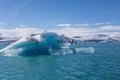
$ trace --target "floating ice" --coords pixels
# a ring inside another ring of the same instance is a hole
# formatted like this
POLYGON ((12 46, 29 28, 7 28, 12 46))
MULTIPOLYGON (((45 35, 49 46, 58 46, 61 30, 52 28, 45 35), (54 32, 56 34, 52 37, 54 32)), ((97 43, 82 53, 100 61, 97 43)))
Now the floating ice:
POLYGON ((55 33, 51 32, 43 32, 45 33, 38 34, 34 36, 29 37, 25 37, 9 45, 5 48, 1 50, 0 51, 1 52, 5 54, 6 56, 10 56, 14 55, 12 56, 20 55, 24 56, 29 55, 58 55, 63 54, 61 55, 70 54, 82 52, 89 53, 94 53, 94 49, 93 47, 85 48, 76 48, 74 45, 74 48, 71 48, 71 44, 72 46, 74 42, 71 38, 66 37, 62 35, 63 36, 59 36, 55 33))

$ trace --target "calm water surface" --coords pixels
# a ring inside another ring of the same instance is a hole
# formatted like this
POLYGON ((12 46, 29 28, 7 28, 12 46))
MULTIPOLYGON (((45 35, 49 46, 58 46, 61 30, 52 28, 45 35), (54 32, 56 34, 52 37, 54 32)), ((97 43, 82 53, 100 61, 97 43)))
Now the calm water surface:
MULTIPOLYGON (((54 56, 56 55, 44 56, 29 56, 25 57, 21 56, 10 56, 12 57, 0 55, 0 80, 120 80, 120 43, 85 43, 80 45, 83 47, 92 47, 95 49, 95 53, 91 54, 87 53, 83 53, 66 55, 60 55, 54 56)), ((3 45, 0 45, 1 48, 3 48, 3 45)))

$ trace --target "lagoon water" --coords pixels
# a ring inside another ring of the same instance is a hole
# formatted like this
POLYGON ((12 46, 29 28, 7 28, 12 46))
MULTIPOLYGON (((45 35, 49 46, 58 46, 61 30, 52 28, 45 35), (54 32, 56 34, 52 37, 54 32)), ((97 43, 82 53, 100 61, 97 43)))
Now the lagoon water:
MULTIPOLYGON (((95 49, 94 53, 90 54, 90 53, 81 52, 77 54, 58 55, 54 55, 30 56, 8 56, 0 55, 0 80, 120 80, 120 43, 83 43, 79 45, 82 47, 92 47, 95 49)), ((3 45, 0 45, 1 48, 3 48, 3 45)))

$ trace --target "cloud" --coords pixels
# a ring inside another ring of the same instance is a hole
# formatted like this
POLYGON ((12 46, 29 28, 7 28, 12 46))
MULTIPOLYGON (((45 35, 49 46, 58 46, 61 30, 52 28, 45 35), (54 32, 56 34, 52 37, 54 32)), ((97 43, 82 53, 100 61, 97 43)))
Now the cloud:
POLYGON ((44 32, 44 30, 39 28, 32 28, 28 27, 30 28, 22 28, 8 29, 1 29, 0 31, 3 37, 4 36, 8 37, 10 36, 13 37, 11 36, 15 37, 14 36, 20 37, 24 37, 29 36, 34 33, 40 33, 44 32))
POLYGON ((64 27, 69 27, 74 25, 71 24, 58 24, 55 26, 64 27))
POLYGON ((92 33, 96 32, 96 33, 101 31, 96 28, 80 28, 66 27, 62 27, 64 28, 53 30, 54 29, 50 30, 47 31, 54 32, 55 32, 60 35, 63 34, 64 34, 69 37, 72 37, 78 35, 85 35, 85 33, 92 33))
POLYGON ((67 27, 63 27, 60 29, 55 29, 49 30, 47 31, 54 32, 55 32, 60 35, 63 34, 64 34, 69 37, 71 37, 79 35, 86 35, 86 33, 96 33, 101 31, 95 28, 79 28, 67 27))
POLYGON ((19 27, 26 27, 26 25, 20 24, 19 27))
POLYGON ((100 30, 109 31, 120 31, 120 26, 116 26, 106 25, 108 26, 103 26, 99 28, 100 30))
POLYGON ((86 26, 90 26, 92 24, 88 24, 86 23, 84 24, 58 24, 55 26, 62 27, 77 27, 86 26))
POLYGON ((6 22, 0 22, 0 28, 2 29, 6 24, 6 22))
POLYGON ((76 24, 73 26, 90 26, 91 24, 86 23, 84 24, 76 24))
MULTIPOLYGON (((112 31, 110 32, 115 31, 116 31, 120 30, 120 26, 104 26, 95 28, 85 27, 81 27, 77 28, 71 27, 62 27, 58 29, 50 29, 46 31, 50 32, 54 32, 60 35, 63 34, 64 34, 69 37, 72 37, 78 35, 86 35, 87 32, 87 34, 92 33, 99 33, 107 31, 112 31)), ((12 29, 1 29, 0 32, 1 32, 3 36, 22 36, 20 37, 25 36, 30 36, 30 34, 37 33, 41 33, 45 31, 44 29, 31 27, 32 28, 28 27, 18 27, 20 28, 12 29)))
POLYGON ((6 23, 4 22, 0 22, 0 25, 6 25, 6 23))
POLYGON ((94 23, 90 24, 89 23, 77 24, 69 24, 71 23, 63 24, 58 24, 55 26, 62 27, 83 27, 96 26, 106 25, 110 25, 112 23, 108 22, 96 22, 98 23, 94 23))
POLYGON ((108 22, 98 22, 94 24, 95 26, 106 25, 110 25, 112 23, 108 22))
POLYGON ((87 32, 99 32, 99 30, 95 28, 77 28, 65 27, 67 28, 63 28, 60 30, 71 32, 71 33, 74 32, 80 33, 87 32))

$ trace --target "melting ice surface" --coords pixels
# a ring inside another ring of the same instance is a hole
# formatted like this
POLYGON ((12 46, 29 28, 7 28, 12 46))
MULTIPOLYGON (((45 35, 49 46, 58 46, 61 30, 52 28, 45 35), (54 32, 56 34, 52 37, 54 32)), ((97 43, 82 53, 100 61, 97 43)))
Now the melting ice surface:
POLYGON ((24 56, 29 55, 48 55, 52 54, 53 55, 68 54, 78 53, 82 52, 89 53, 94 53, 94 51, 95 51, 93 47, 77 47, 76 44, 70 44, 72 43, 68 42, 69 38, 68 37, 68 41, 65 36, 59 36, 55 33, 51 32, 45 32, 43 33, 42 33, 39 35, 34 36, 30 37, 24 37, 16 42, 15 42, 10 45, 9 45, 5 48, 1 50, 0 51, 0 52, 4 53, 5 56, 13 56, 20 55, 24 56), (62 41, 62 42, 59 41, 63 40, 62 41))

